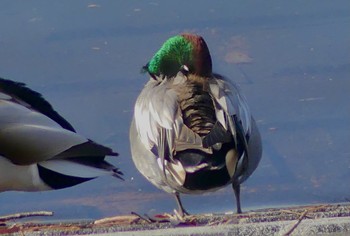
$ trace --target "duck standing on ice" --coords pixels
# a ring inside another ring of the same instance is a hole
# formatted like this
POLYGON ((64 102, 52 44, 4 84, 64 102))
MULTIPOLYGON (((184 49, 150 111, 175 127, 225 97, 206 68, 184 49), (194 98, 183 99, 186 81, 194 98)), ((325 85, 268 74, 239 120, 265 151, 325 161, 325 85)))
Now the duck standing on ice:
POLYGON ((130 130, 130 137, 132 157, 137 169, 155 186, 167 192, 175 195, 180 215, 188 214, 181 203, 179 193, 198 194, 210 191, 214 191, 227 185, 232 184, 236 199, 237 213, 241 213, 240 194, 240 186, 256 169, 261 158, 262 150, 260 134, 244 97, 234 83, 230 82, 222 76, 212 72, 212 62, 208 47, 202 37, 194 34, 182 34, 168 39, 143 69, 150 75, 150 79, 144 87, 135 104, 134 115, 130 130))

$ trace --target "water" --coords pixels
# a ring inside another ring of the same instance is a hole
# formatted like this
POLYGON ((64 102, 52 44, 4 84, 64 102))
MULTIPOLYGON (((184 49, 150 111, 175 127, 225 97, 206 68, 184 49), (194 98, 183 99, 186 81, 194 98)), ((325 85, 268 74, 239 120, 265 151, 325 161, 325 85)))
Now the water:
MULTIPOLYGON (((12 1, 1 1, 0 14, 0 77, 26 82, 33 89, 41 92, 64 117, 72 123, 79 133, 115 149, 120 153, 120 157, 108 160, 120 167, 125 174, 126 181, 105 177, 67 189, 40 193, 6 192, 0 194, 0 214, 34 210, 54 210, 57 219, 74 219, 95 218, 136 212, 171 212, 176 205, 172 197, 149 184, 136 170, 131 161, 128 137, 128 129, 137 95, 148 78, 140 73, 140 68, 148 61, 167 38, 185 31, 201 34, 206 40, 212 54, 214 70, 235 80, 246 95, 263 137, 264 153, 260 166, 242 188, 242 205, 244 210, 273 206, 320 203, 346 202, 350 197, 349 185, 350 175, 350 105, 350 43, 350 1, 339 1, 235 1, 192 1, 151 1, 147 2, 127 1, 12 1)), ((233 191, 228 187, 217 192, 199 196, 183 196, 185 206, 191 213, 235 211, 233 191)))

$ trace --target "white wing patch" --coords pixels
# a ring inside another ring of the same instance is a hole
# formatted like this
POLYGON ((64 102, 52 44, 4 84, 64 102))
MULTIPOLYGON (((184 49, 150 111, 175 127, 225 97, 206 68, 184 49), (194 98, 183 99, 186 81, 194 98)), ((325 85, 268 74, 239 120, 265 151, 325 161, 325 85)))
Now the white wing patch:
POLYGON ((224 128, 230 131, 233 136, 236 145, 239 137, 244 142, 244 151, 239 158, 236 151, 231 154, 227 153, 226 158, 226 163, 230 176, 235 179, 241 175, 244 170, 243 168, 247 168, 247 162, 249 158, 248 142, 247 137, 251 135, 252 118, 245 97, 240 92, 238 86, 232 82, 230 83, 220 76, 215 74, 215 78, 211 80, 209 86, 211 93, 215 100, 216 112, 217 118, 224 128))
POLYGON ((235 136, 235 132, 234 124, 232 120, 231 116, 235 115, 238 120, 242 122, 242 126, 245 134, 250 134, 251 116, 250 112, 245 98, 240 92, 238 88, 234 83, 230 83, 220 78, 214 78, 209 83, 210 92, 215 100, 216 115, 218 120, 225 129, 230 129, 235 136))
POLYGON ((170 150, 173 148, 173 142, 175 135, 179 133, 176 129, 180 127, 175 126, 177 116, 179 111, 176 92, 168 88, 168 79, 165 79, 160 85, 158 82, 151 79, 146 85, 136 101, 135 110, 135 120, 136 128, 140 136, 142 142, 150 151, 155 144, 158 148, 167 145, 170 150), (162 135, 161 129, 165 129, 165 134, 162 135))

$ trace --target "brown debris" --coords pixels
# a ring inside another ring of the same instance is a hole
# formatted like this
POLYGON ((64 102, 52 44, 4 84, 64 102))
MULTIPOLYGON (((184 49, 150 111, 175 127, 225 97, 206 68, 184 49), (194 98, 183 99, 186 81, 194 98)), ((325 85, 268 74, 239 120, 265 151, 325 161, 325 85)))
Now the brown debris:
POLYGON ((39 216, 53 216, 53 212, 49 211, 38 211, 34 212, 26 212, 13 214, 4 216, 0 216, 0 222, 3 222, 11 220, 24 218, 28 217, 39 216))
POLYGON ((127 215, 125 216, 117 216, 105 218, 94 221, 94 224, 97 225, 101 225, 118 224, 123 224, 121 225, 131 224, 135 222, 139 219, 139 217, 134 215, 127 215))
MULTIPOLYGON (((266 223, 283 222, 287 223, 283 229, 277 227, 278 232, 285 231, 284 235, 289 235, 294 234, 295 230, 300 227, 300 223, 307 219, 336 219, 344 217, 350 217, 350 204, 336 204, 332 205, 303 206, 297 207, 269 209, 258 210, 253 212, 248 212, 240 214, 203 214, 186 216, 182 219, 176 219, 176 216, 168 214, 156 215, 153 217, 168 219, 161 222, 148 222, 141 219, 136 215, 116 216, 93 221, 61 223, 33 223, 27 222, 21 223, 17 223, 11 226, 5 225, 0 227, 0 234, 11 234, 15 233, 28 234, 32 232, 38 233, 43 232, 54 235, 71 234, 90 234, 102 232, 117 232, 141 230, 166 229, 182 227, 215 226, 225 225, 226 226, 236 226, 259 225, 263 228, 266 223), (290 220, 292 224, 287 224, 290 220)), ((258 230, 258 226, 255 230, 258 230)))

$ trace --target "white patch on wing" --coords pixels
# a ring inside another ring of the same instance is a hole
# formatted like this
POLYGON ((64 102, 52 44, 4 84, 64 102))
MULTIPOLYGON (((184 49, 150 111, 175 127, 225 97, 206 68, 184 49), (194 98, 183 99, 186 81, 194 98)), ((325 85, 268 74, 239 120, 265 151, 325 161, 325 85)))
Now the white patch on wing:
POLYGON ((178 114, 178 108, 176 92, 168 88, 168 80, 166 79, 160 83, 151 79, 146 85, 137 99, 135 107, 135 124, 141 140, 144 145, 150 150, 155 144, 158 148, 161 146, 167 145, 171 151, 175 135, 179 131, 174 130, 175 126, 176 118, 178 114), (165 129, 165 134, 162 139, 160 135, 162 129, 165 129))
POLYGON ((212 96, 213 95, 215 103, 214 102, 216 117, 219 122, 220 122, 224 129, 228 130, 227 123, 225 117, 225 113, 227 113, 227 105, 225 99, 225 97, 220 97, 219 87, 217 84, 211 83, 209 85, 212 96))
POLYGON ((217 118, 224 128, 228 129, 227 125, 229 125, 231 131, 234 135, 235 131, 233 122, 231 116, 234 115, 242 122, 242 126, 246 135, 250 132, 251 120, 251 115, 245 97, 241 93, 237 85, 232 82, 229 82, 219 78, 215 78, 210 81, 210 91, 214 98, 216 102, 216 112, 217 118))

